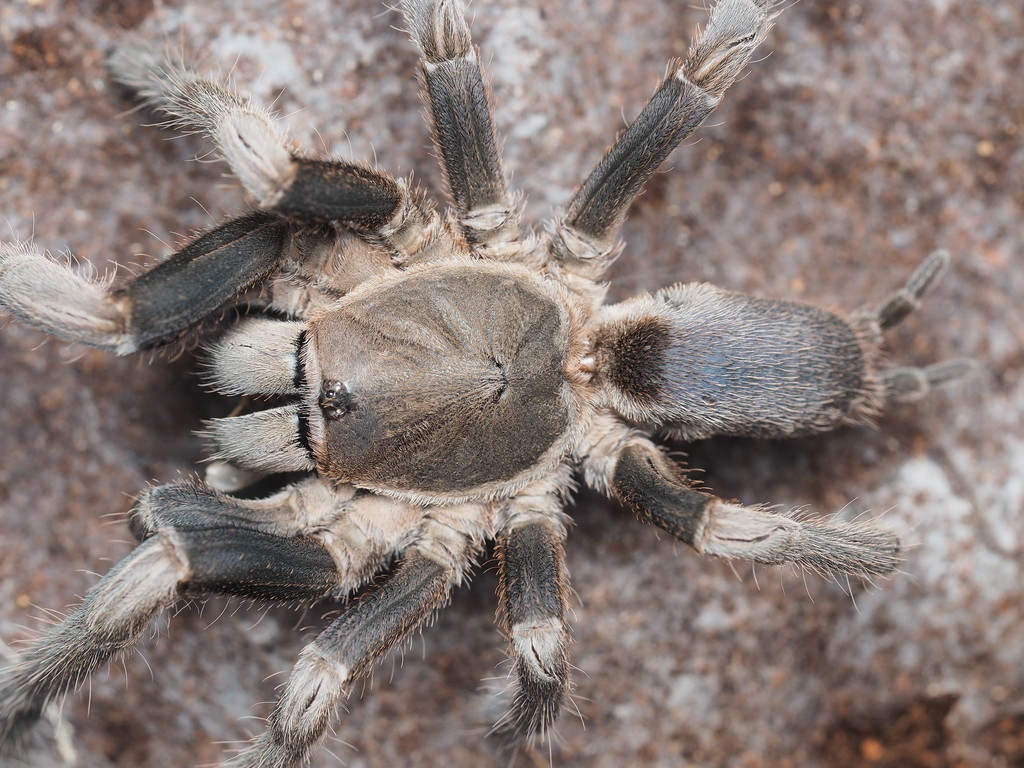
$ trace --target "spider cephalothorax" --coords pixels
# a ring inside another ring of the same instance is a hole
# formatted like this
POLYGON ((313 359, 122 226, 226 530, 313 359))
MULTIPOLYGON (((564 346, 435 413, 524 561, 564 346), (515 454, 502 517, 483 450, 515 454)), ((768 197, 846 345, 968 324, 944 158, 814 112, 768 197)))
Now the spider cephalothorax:
POLYGON ((321 384, 319 412, 310 422, 310 443, 320 473, 334 481, 436 501, 504 495, 528 481, 551 471, 578 441, 591 391, 580 367, 585 350, 577 301, 557 282, 543 280, 520 265, 464 260, 440 266, 424 265, 356 289, 336 306, 311 317, 304 358, 307 379, 321 384))
POLYGON ((168 344, 232 307, 246 309, 210 348, 208 380, 218 392, 275 399, 276 406, 215 420, 206 427, 217 458, 205 480, 151 487, 135 502, 129 522, 141 544, 90 591, 82 605, 25 652, 0 681, 0 739, 12 740, 36 721, 46 703, 134 644, 155 615, 183 598, 219 592, 263 600, 308 602, 352 594, 393 565, 388 577, 353 602, 302 653, 262 736, 232 761, 235 766, 291 766, 302 762, 318 742, 352 681, 441 606, 488 542, 496 542, 501 622, 515 665, 505 707, 492 732, 510 741, 541 735, 553 723, 569 690, 565 507, 576 471, 591 485, 702 553, 867 577, 891 573, 900 558, 896 535, 868 524, 817 520, 728 503, 694 486, 648 436, 655 431, 690 440, 720 434, 784 438, 869 419, 889 400, 914 399, 970 368, 961 360, 920 368, 883 369, 877 353, 882 333, 913 311, 948 259, 936 253, 879 309, 844 317, 799 303, 749 297, 701 284, 678 285, 606 307, 604 274, 621 249, 616 233, 631 202, 665 157, 709 115, 771 27, 770 0, 720 0, 686 60, 674 67, 637 119, 623 132, 553 224, 537 234, 524 231, 498 155, 484 82, 460 4, 449 0, 407 0, 402 8, 419 47, 433 130, 453 205, 445 219, 403 183, 370 166, 303 156, 290 148, 267 113, 185 65, 138 44, 122 46, 109 59, 113 76, 165 114, 208 133, 260 209, 226 222, 119 288, 91 281, 23 245, 0 245, 0 304, 19 319, 56 336, 125 354, 168 344), (280 489, 262 498, 253 491, 275 480, 280 489))

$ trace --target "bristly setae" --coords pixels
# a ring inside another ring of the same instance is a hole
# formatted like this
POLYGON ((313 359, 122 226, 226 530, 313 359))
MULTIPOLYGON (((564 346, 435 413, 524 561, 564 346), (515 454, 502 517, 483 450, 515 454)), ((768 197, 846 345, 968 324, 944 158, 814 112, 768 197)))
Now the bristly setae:
POLYGON ((134 645, 157 614, 184 598, 219 593, 275 602, 313 602, 366 590, 302 651, 263 734, 228 763, 234 766, 290 766, 303 763, 324 734, 352 682, 443 605, 489 541, 497 543, 500 623, 515 665, 492 736, 509 743, 543 734, 557 718, 569 689, 567 580, 562 547, 574 474, 703 554, 866 577, 889 574, 901 559, 897 536, 871 524, 812 519, 726 502, 692 484, 649 436, 656 432, 690 440, 721 434, 787 438, 868 420, 889 401, 914 399, 971 368, 965 360, 917 368, 885 368, 879 362, 880 335, 914 310, 949 259, 935 252, 879 308, 844 317, 801 303, 757 298, 701 284, 681 284, 606 306, 606 270, 622 248, 617 234, 632 201, 669 153, 707 118, 768 32, 776 12, 770 0, 720 0, 684 62, 674 67, 635 121, 621 134, 554 222, 535 231, 524 227, 498 153, 485 84, 461 3, 454 0, 407 0, 401 6, 421 56, 431 124, 452 205, 445 216, 407 184, 372 166, 294 152, 268 112, 176 60, 138 43, 116 48, 108 63, 114 78, 175 123, 205 131, 256 203, 256 209, 210 230, 158 265, 117 287, 90 280, 22 244, 0 244, 0 304, 13 316, 54 336, 124 354, 168 345, 233 306, 246 309, 210 347, 208 381, 224 394, 273 397, 278 405, 208 423, 215 460, 204 481, 168 484, 142 492, 130 515, 139 546, 91 589, 82 604, 29 648, 0 680, 0 737, 11 744, 39 718, 46 704, 134 645), (280 490, 255 499, 252 487, 278 477, 280 490), (366 586, 392 565, 386 580, 366 586))

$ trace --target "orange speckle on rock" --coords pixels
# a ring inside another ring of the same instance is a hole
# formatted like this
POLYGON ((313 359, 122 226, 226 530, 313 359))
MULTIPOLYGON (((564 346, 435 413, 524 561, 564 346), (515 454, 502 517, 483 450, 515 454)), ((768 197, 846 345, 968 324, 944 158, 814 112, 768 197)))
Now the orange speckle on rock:
POLYGON ((885 747, 879 740, 872 738, 867 738, 862 741, 860 747, 861 754, 864 759, 870 762, 877 762, 884 758, 886 753, 885 747))

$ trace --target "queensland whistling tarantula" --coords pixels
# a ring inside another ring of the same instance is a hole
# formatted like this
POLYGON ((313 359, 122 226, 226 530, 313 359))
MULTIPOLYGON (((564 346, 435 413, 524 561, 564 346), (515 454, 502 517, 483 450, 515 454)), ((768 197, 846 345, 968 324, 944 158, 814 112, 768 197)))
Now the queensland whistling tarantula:
POLYGON ((455 210, 445 219, 401 182, 369 166, 291 152, 268 113, 192 70, 143 46, 122 46, 109 60, 114 77, 181 124, 206 131, 259 207, 223 224, 118 289, 91 281, 19 244, 0 247, 0 303, 17 318, 59 337, 126 354, 167 344, 244 299, 267 313, 249 313, 212 346, 211 386, 225 394, 277 396, 280 406, 213 421, 208 430, 218 458, 205 483, 176 483, 144 491, 130 514, 140 545, 89 592, 84 603, 25 652, 0 683, 0 738, 11 740, 37 720, 46 703, 134 644, 155 615, 183 597, 219 592, 270 601, 308 601, 350 595, 395 561, 391 575, 348 606, 302 653, 262 735, 230 762, 236 766, 289 766, 302 762, 321 737, 351 682, 442 605, 489 540, 497 543, 501 621, 516 666, 506 712, 492 732, 507 741, 536 736, 553 724, 568 690, 564 506, 577 468, 589 483, 702 553, 867 577, 890 573, 900 558, 896 536, 868 525, 804 519, 729 503, 695 487, 647 436, 653 430, 690 440, 719 434, 786 438, 868 419, 889 400, 912 399, 967 370, 968 362, 879 370, 880 333, 908 316, 947 262, 935 254, 877 310, 844 318, 803 304, 750 297, 701 284, 678 285, 605 307, 603 276, 620 249, 616 234, 630 204, 667 155, 706 118, 747 63, 774 17, 770 0, 721 0, 690 50, 576 193, 561 216, 542 233, 524 232, 500 161, 479 59, 457 0, 405 0, 402 8, 420 50, 432 127, 455 210), (288 475, 283 489, 263 499, 230 495, 269 475, 288 475))

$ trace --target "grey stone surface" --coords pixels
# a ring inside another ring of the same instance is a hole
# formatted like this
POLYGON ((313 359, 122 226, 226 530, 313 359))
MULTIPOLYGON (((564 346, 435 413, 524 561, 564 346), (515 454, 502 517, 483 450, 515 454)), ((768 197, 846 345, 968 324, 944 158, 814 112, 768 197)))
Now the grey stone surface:
MULTIPOLYGON (((315 766, 594 766, 1019 766, 1024 764, 1024 381, 1024 239, 1024 10, 1017 0, 910 0, 900 3, 806 0, 785 9, 757 64, 691 144, 677 151, 635 207, 625 232, 629 245, 615 269, 614 298, 681 280, 708 280, 729 288, 852 308, 882 299, 936 246, 952 251, 955 266, 921 312, 890 336, 892 359, 909 364, 970 355, 983 363, 982 373, 917 405, 893 408, 872 428, 783 443, 720 439, 684 448, 711 488, 746 502, 881 514, 910 544, 902 572, 872 588, 700 559, 587 492, 579 498, 567 554, 575 588, 576 717, 567 711, 554 743, 510 760, 483 745, 478 680, 504 674, 500 639, 491 627, 495 578, 487 567, 405 654, 379 669, 351 705, 315 766)), ((5 237, 30 237, 55 253, 67 248, 100 270, 148 262, 185 235, 245 206, 220 164, 191 162, 207 147, 145 127, 103 73, 103 50, 129 33, 191 47, 278 109, 303 145, 368 158, 439 190, 415 85, 416 56, 391 11, 355 0, 204 4, 168 0, 27 0, 0 5, 0 207, 5 237)), ((193 432, 205 417, 227 414, 233 403, 200 393, 193 358, 123 359, 65 346, 11 323, 0 331, 0 637, 12 644, 83 592, 130 547, 122 516, 138 488, 197 470, 203 451, 193 432)), ((478 3, 473 4, 474 32, 489 68, 508 165, 535 221, 563 203, 626 118, 636 113, 704 13, 679 0, 478 3)), ((224 742, 258 730, 281 678, 328 609, 268 612, 218 599, 175 615, 154 640, 68 699, 59 717, 64 735, 40 743, 25 759, 32 768, 143 768, 208 764, 221 758, 224 742)))

